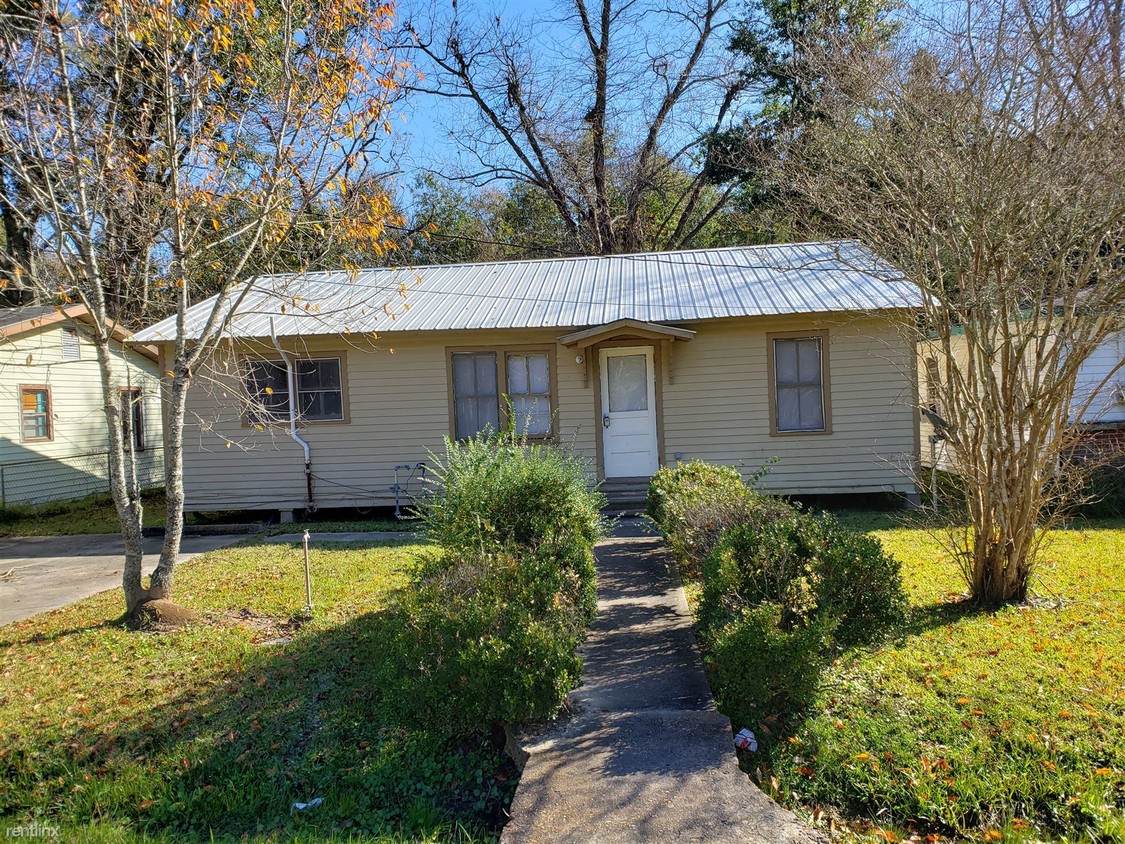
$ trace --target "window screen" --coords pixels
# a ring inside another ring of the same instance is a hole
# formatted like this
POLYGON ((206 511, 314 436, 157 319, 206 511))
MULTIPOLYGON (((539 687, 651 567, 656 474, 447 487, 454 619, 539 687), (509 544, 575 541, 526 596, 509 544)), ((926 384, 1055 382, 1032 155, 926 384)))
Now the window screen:
POLYGON ((52 438, 50 396, 49 392, 46 388, 32 387, 30 388, 21 388, 21 427, 22 437, 25 441, 32 440, 47 440, 52 438))
POLYGON ((497 433, 499 429, 499 398, 497 368, 497 354, 492 352, 452 353, 453 392, 455 423, 455 436, 459 439, 465 439, 487 429, 497 433))
POLYGON ((134 388, 121 391, 122 416, 125 426, 126 436, 131 439, 134 451, 144 451, 146 446, 144 422, 144 412, 143 395, 139 389, 134 388))
POLYGON ((775 424, 777 432, 825 431, 821 338, 774 339, 775 394, 776 406, 775 424))
POLYGON ((507 354, 507 371, 508 391, 515 428, 520 433, 534 436, 550 434, 552 425, 552 416, 549 371, 549 356, 545 353, 507 354))

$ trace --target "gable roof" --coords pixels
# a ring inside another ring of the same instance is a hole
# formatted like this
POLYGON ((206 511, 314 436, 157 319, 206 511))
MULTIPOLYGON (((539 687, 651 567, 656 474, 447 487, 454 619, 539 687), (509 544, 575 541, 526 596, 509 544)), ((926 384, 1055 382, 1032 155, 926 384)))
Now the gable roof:
MULTIPOLYGON (((68 305, 27 305, 8 308, 0 308, 0 340, 11 340, 29 332, 53 325, 72 321, 93 322, 93 318, 86 307, 80 304, 68 305)), ((158 351, 152 346, 132 343, 131 350, 153 361, 158 360, 158 351)), ((132 339, 127 331, 119 325, 107 321, 113 338, 122 343, 132 339)))
MULTIPOLYGON (((637 254, 360 270, 265 276, 255 279, 230 323, 228 334, 235 338, 268 338, 272 319, 280 336, 304 336, 370 332, 521 328, 579 328, 629 319, 653 323, 672 323, 741 316, 883 310, 919 307, 919 290, 895 269, 856 242, 816 242, 637 254)), ((214 304, 214 297, 189 308, 186 322, 188 338, 199 338, 214 304)), ((135 341, 160 342, 175 339, 175 319, 169 318, 137 333, 135 341)), ((243 291, 241 284, 230 293, 226 305, 243 291)))

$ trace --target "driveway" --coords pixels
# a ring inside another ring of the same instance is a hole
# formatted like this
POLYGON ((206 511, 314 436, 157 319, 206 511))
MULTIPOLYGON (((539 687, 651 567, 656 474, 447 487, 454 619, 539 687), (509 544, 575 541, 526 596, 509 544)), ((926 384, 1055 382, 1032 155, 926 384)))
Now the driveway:
MULTIPOLYGON (((124 546, 120 535, 76 535, 57 537, 28 537, 0 539, 0 626, 46 611, 62 607, 99 592, 121 586, 124 546)), ((209 551, 226 546, 247 538, 247 534, 184 537, 181 546, 180 562, 209 551)), ((145 538, 144 572, 150 575, 158 560, 162 537, 145 538)))

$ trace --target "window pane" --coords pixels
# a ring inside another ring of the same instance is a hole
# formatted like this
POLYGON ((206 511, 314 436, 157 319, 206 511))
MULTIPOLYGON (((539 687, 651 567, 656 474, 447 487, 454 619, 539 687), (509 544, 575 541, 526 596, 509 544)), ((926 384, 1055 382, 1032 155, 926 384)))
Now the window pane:
POLYGON ((799 388, 800 394, 799 400, 800 404, 801 430, 824 430, 823 403, 822 389, 818 386, 799 388))
POLYGON ((819 342, 816 338, 797 341, 798 359, 798 373, 800 383, 804 385, 820 385, 821 376, 820 353, 819 342))
POLYGON ((774 349, 776 382, 779 386, 798 383, 799 377, 797 340, 774 340, 774 349))
POLYGON ((607 368, 609 403, 609 412, 647 411, 648 405, 647 356, 642 354, 638 355, 612 356, 607 358, 607 368))
POLYGON ((513 421, 519 433, 533 435, 545 435, 550 433, 551 427, 551 417, 550 402, 548 397, 513 397, 512 401, 513 421))
POLYGON ((495 353, 457 353, 452 355, 453 383, 455 406, 455 437, 468 438, 487 428, 495 432, 499 430, 499 401, 497 375, 497 361, 495 353))
POLYGON ((776 401, 776 426, 778 431, 793 431, 800 430, 800 417, 799 388, 786 386, 778 386, 776 401))
POLYGON ((548 354, 539 354, 527 356, 530 385, 530 393, 544 395, 550 393, 549 379, 548 354))
POLYGON ((528 365, 528 357, 524 355, 508 355, 508 392, 512 395, 525 395, 532 392, 529 388, 528 365))

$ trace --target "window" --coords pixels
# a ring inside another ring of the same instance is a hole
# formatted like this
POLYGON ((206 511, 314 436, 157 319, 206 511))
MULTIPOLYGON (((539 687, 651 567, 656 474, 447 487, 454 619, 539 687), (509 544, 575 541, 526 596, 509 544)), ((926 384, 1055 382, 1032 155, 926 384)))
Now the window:
MULTIPOLYGON (((299 359, 294 362, 296 377, 298 418, 306 422, 346 421, 344 411, 343 366, 341 357, 318 359, 299 359)), ((288 422, 290 403, 288 372, 285 363, 279 360, 251 360, 246 364, 246 388, 253 405, 249 414, 250 421, 259 423, 288 422)))
POLYGON ((145 435, 143 394, 139 388, 122 388, 120 394, 122 417, 125 427, 125 435, 131 440, 134 451, 140 452, 145 450, 145 435))
POLYGON ((455 438, 466 439, 486 430, 498 431, 510 423, 519 433, 534 437, 550 436, 553 429, 552 384, 552 353, 546 349, 512 349, 456 351, 450 354, 452 379, 451 416, 455 438), (500 385, 504 385, 505 391, 501 394, 500 385))
POLYGON ((827 368, 824 361, 824 342, 827 334, 820 333, 810 336, 783 336, 770 338, 772 394, 773 404, 772 433, 829 432, 825 385, 827 368))
POLYGON ((81 360, 81 348, 77 329, 73 328, 63 328, 61 336, 61 346, 62 360, 67 361, 81 360))
POLYGON ((21 413, 21 435, 23 441, 44 441, 53 439, 53 429, 51 415, 51 401, 49 387, 20 387, 21 413))

